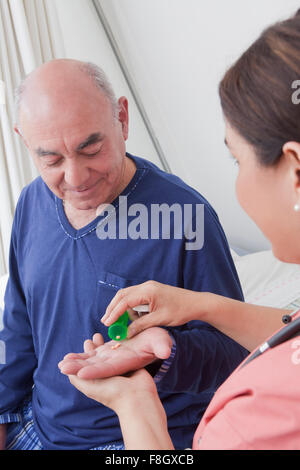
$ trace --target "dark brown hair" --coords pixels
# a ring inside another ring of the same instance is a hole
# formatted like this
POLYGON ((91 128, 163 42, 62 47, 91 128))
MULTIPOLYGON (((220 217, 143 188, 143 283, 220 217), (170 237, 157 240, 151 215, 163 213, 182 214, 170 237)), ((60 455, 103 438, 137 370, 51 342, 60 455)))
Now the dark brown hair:
POLYGON ((292 83, 296 80, 300 80, 300 9, 297 14, 288 20, 280 22, 266 29, 256 41, 252 44, 226 73, 219 86, 220 99, 224 115, 232 127, 253 146, 259 161, 266 166, 274 165, 278 162, 282 154, 282 147, 286 141, 295 141, 300 142, 300 105, 294 104, 292 100, 292 94, 296 91, 292 87, 292 83))

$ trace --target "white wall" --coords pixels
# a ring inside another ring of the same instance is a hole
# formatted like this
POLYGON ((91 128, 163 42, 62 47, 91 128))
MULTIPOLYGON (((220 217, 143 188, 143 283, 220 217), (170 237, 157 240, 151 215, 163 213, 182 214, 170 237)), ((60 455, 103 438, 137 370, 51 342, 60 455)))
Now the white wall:
MULTIPOLYGON (((212 203, 218 214, 231 244, 253 252, 267 248, 269 244, 259 230, 237 204, 234 187, 236 171, 224 145, 224 127, 217 90, 219 82, 226 68, 243 52, 265 27, 277 20, 289 16, 300 6, 296 0, 253 0, 249 2, 236 0, 98 0, 106 14, 127 64, 142 98, 153 127, 173 172, 200 191, 212 203)), ((126 94, 129 98, 132 112, 131 119, 131 135, 127 150, 157 162, 157 156, 138 114, 100 24, 89 0, 56 0, 65 40, 67 55, 78 59, 91 60, 104 67, 119 95, 126 94)))
POLYGON ((124 95, 129 99, 130 122, 130 127, 129 138, 127 144, 127 150, 133 154, 142 155, 156 164, 161 167, 159 159, 146 129, 115 57, 92 4, 89 0, 54 0, 56 3, 58 18, 61 26, 66 56, 74 59, 93 62, 102 67, 112 84, 118 98, 124 95))
POLYGON ((231 244, 253 251, 268 248, 269 244, 259 230, 238 205, 236 200, 234 186, 236 171, 224 145, 224 129, 217 89, 225 69, 243 52, 265 27, 277 20, 286 18, 300 7, 297 0, 253 0, 249 2, 237 0, 99 0, 110 22, 126 60, 143 97, 144 103, 173 172, 180 176, 206 196, 216 209, 231 244))

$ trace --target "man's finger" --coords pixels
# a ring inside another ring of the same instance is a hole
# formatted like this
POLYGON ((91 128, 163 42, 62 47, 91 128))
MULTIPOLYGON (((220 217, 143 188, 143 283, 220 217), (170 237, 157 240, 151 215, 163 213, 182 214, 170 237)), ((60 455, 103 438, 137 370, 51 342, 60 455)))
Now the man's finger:
POLYGON ((81 379, 87 380, 94 379, 107 378, 112 376, 117 375, 116 372, 110 363, 106 363, 104 362, 100 365, 102 366, 93 365, 89 365, 82 368, 78 371, 77 376, 81 379))
POLYGON ((61 372, 62 373, 66 375, 76 375, 81 368, 85 365, 85 361, 83 364, 81 361, 61 361, 63 362, 58 364, 60 365, 58 365, 61 372))
POLYGON ((168 344, 167 342, 158 342, 154 344, 153 348, 153 352, 156 357, 160 359, 166 359, 170 356, 171 352, 171 343, 168 344))
POLYGON ((96 347, 98 347, 104 344, 104 340, 101 334, 99 333, 97 333, 93 335, 93 342, 96 347))
POLYGON ((83 344, 84 350, 85 351, 83 352, 88 353, 96 349, 97 346, 95 345, 93 341, 88 339, 89 340, 84 341, 84 346, 83 344))
POLYGON ((64 356, 63 360, 68 360, 68 359, 72 360, 81 359, 87 359, 92 356, 91 355, 90 353, 85 352, 83 353, 69 353, 64 356))

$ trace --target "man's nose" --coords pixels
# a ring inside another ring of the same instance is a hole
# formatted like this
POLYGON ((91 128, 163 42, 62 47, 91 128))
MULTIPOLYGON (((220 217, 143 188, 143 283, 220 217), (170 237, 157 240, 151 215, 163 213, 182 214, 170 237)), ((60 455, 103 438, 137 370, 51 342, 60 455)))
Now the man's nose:
POLYGON ((65 182, 70 188, 75 189, 84 189, 86 183, 89 179, 89 170, 83 165, 79 162, 74 159, 70 159, 66 164, 64 175, 65 182))

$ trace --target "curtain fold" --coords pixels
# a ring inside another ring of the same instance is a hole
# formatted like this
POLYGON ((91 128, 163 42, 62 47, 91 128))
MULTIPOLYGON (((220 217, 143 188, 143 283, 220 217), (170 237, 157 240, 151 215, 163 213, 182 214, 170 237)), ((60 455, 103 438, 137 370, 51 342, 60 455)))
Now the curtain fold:
POLYGON ((15 117, 14 102, 14 91, 24 77, 41 64, 55 58, 65 58, 63 40, 56 12, 55 2, 51 0, 0 0, 0 7, 0 183, 1 191, 0 214, 0 276, 8 271, 8 258, 11 227, 14 212, 18 198, 23 187, 35 178, 38 174, 25 147, 13 130, 15 117))

